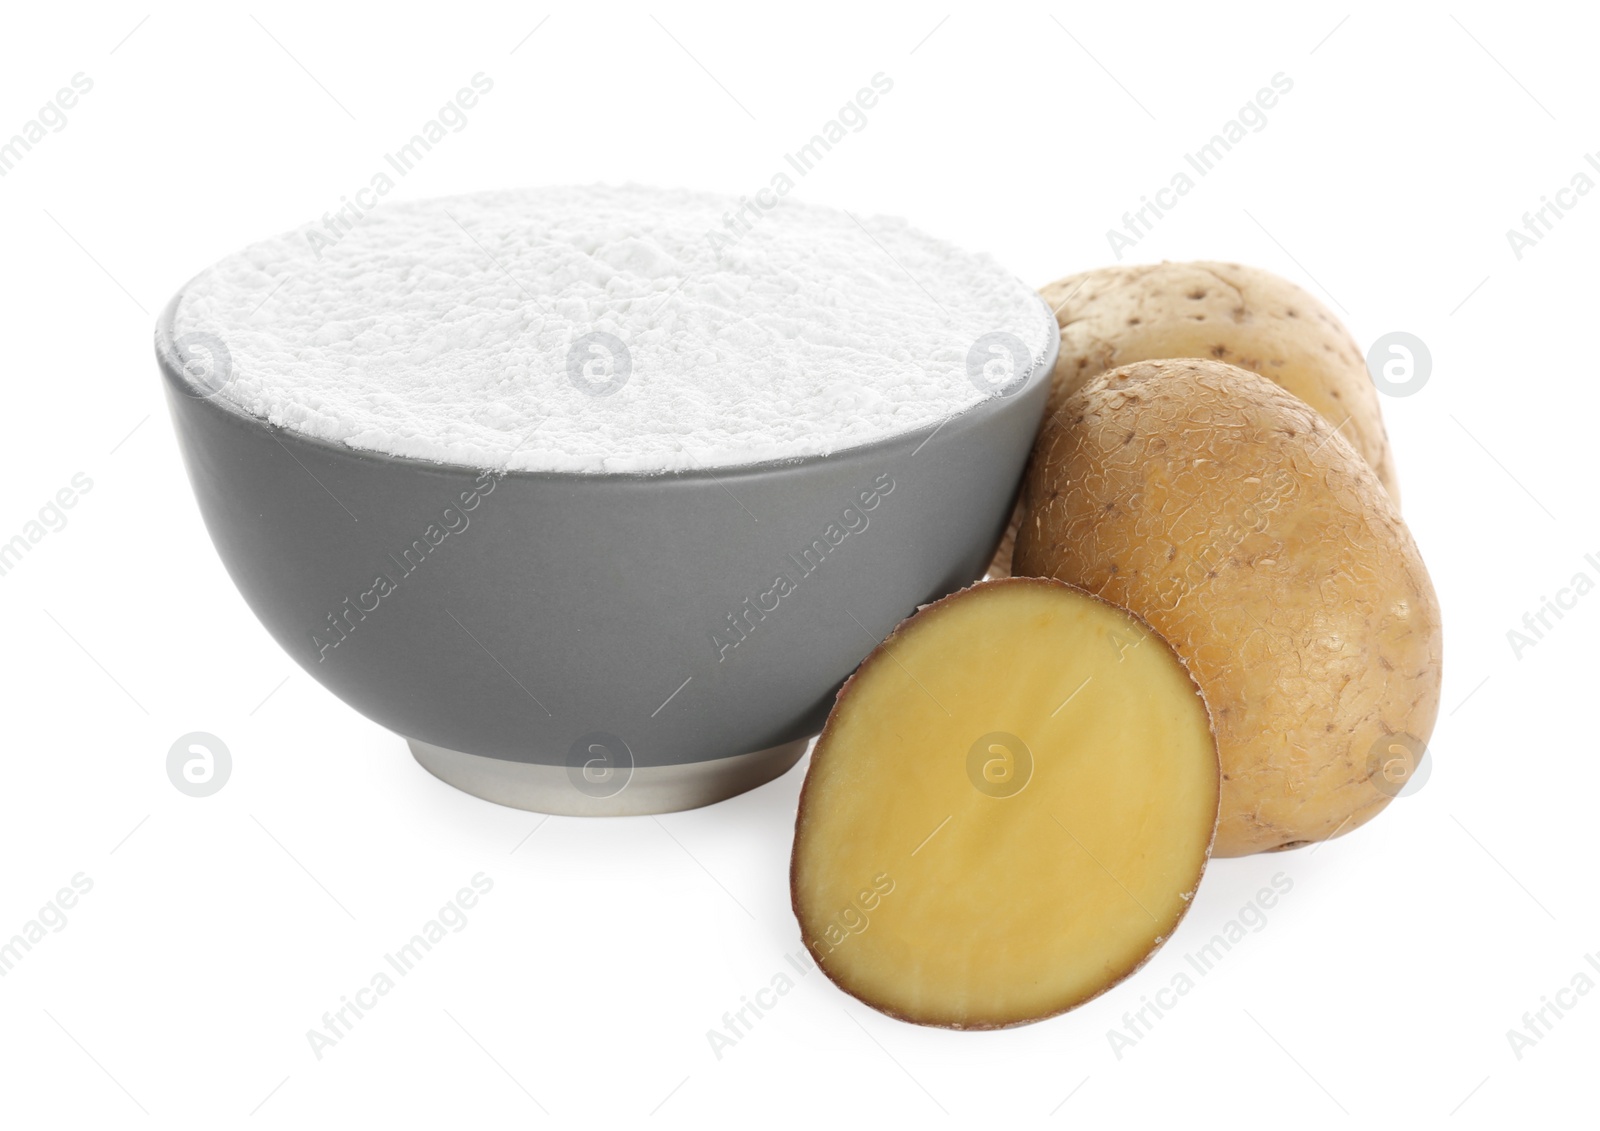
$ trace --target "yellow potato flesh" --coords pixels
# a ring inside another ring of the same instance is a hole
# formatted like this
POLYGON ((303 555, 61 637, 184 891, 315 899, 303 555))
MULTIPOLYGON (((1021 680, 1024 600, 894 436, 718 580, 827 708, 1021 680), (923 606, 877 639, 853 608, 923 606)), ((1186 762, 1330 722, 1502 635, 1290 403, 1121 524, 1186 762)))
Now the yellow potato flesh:
POLYGON ((966 1028, 1000 1027, 1038 1019, 1072 1008, 1124 978, 1167 938, 1186 909, 1206 862, 1217 816, 1220 772, 1208 714, 1195 684, 1165 642, 1137 618, 1076 588, 1038 578, 983 583, 918 612, 869 657, 841 694, 812 758, 801 801, 792 868, 793 900, 805 940, 822 969, 847 992, 892 1015, 920 1023, 966 1028))

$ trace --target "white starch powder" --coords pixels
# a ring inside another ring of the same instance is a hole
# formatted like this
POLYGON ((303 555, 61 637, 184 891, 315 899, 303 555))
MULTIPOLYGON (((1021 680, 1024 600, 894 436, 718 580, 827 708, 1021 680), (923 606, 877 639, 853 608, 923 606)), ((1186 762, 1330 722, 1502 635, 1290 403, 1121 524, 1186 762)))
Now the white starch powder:
POLYGON ((500 471, 643 472, 712 468, 825 454, 932 425, 976 404, 1041 360, 1056 326, 1035 293, 987 256, 962 251, 891 218, 869 218, 780 198, 772 208, 690 191, 590 186, 494 192, 410 203, 386 203, 342 232, 319 223, 252 245, 205 270, 179 296, 172 333, 215 335, 231 359, 220 396, 275 425, 358 449, 500 471), (1026 357, 1002 354, 985 335, 1008 335, 1026 357), (987 358, 993 386, 968 370, 987 358))

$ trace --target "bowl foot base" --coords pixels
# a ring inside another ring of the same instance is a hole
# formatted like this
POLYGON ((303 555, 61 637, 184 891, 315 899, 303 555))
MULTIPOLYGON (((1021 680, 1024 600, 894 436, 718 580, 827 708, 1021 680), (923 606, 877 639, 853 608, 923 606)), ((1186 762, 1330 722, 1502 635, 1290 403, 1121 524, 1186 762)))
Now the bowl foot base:
POLYGON ((417 762, 442 781, 476 797, 523 810, 568 816, 622 816, 660 814, 697 808, 730 798, 773 780, 795 765, 810 745, 807 738, 737 756, 678 765, 633 767, 619 787, 613 782, 590 784, 564 766, 517 762, 464 753, 408 738, 407 742, 417 762))

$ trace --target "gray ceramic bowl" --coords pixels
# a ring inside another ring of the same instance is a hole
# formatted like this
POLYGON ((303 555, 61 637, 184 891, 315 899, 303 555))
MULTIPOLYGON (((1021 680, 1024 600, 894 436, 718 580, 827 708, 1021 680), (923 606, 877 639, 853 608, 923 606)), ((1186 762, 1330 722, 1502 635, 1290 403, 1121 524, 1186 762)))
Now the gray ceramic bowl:
POLYGON ((901 618, 983 575, 1002 530, 1045 402, 1056 349, 1008 392, 921 430, 823 457, 687 473, 598 475, 518 472, 489 477, 473 469, 359 451, 267 425, 214 393, 227 376, 225 346, 171 338, 176 298, 157 325, 157 353, 176 432, 201 513, 223 563, 253 612, 294 660, 347 704, 406 739, 419 762, 450 784, 494 801, 537 811, 583 814, 658 813, 702 805, 762 784, 794 765, 823 721, 841 682, 901 618))

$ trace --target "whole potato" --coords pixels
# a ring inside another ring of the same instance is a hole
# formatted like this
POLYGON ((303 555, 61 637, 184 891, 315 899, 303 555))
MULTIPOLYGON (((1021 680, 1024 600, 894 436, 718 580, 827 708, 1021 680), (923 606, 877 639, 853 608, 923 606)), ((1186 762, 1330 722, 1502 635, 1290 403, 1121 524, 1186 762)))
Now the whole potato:
MULTIPOLYGON (((1138 361, 1190 357, 1224 361, 1267 377, 1317 410, 1367 460, 1398 507, 1399 487, 1375 389, 1358 346, 1334 314, 1310 294, 1289 281, 1257 268, 1218 262, 1167 263, 1108 267, 1066 277, 1041 289, 1060 326, 1060 346, 1047 417, 1081 384, 1105 370, 1138 361)), ((1015 520, 995 556, 991 577, 1011 574, 1015 520)))
POLYGON ((1144 617, 1189 665, 1215 717, 1223 778, 1216 855, 1242 855, 1323 840, 1355 828, 1380 811, 1397 791, 1393 750, 1420 750, 1431 734, 1439 702, 1442 640, 1439 607, 1428 573, 1395 505, 1366 461, 1308 404, 1258 375, 1218 361, 1184 359, 1135 363, 1089 378, 1064 397, 1042 429, 1024 480, 1016 555, 1018 572, 1077 584, 1144 617))
POLYGON ((1312 295, 1287 280, 1260 269, 1233 264, 1205 261, 1105 268, 1068 277, 1042 288, 1041 294, 1057 313, 1062 345, 1053 375, 1052 410, 1088 379, 1109 369, 1139 361, 1191 357, 1223 361, 1266 377, 1314 408, 1365 458, 1398 506, 1398 486, 1376 391, 1359 347, 1337 317, 1312 295))

